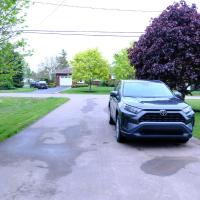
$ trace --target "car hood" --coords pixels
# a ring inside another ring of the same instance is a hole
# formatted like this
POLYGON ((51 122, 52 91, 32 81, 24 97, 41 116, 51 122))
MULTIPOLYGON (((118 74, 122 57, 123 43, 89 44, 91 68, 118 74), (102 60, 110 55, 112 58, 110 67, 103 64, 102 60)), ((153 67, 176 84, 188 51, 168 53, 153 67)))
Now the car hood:
POLYGON ((123 97, 122 100, 122 102, 128 105, 137 107, 143 109, 149 110, 156 109, 164 109, 177 110, 181 110, 186 107, 188 106, 185 102, 175 97, 166 98, 143 98, 127 97, 123 97))

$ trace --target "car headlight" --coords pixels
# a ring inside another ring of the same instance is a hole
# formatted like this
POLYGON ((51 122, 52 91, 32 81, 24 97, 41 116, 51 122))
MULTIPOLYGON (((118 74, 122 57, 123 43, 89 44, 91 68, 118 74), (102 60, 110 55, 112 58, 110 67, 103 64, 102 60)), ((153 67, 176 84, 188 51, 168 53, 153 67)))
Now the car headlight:
POLYGON ((192 110, 191 106, 189 106, 185 108, 184 107, 183 112, 187 114, 191 112, 192 110))
POLYGON ((125 105, 124 108, 125 110, 130 112, 134 114, 139 114, 137 113, 141 112, 142 109, 135 107, 127 105, 125 105))

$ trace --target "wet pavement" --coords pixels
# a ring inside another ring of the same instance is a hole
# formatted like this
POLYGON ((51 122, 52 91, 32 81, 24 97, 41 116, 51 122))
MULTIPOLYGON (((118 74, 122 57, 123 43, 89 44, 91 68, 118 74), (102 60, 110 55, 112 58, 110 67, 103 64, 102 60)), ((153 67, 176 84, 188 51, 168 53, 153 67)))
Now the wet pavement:
POLYGON ((200 200, 200 194, 199 190, 200 180, 200 142, 195 139, 190 140, 186 145, 180 145, 163 142, 142 142, 130 141, 124 144, 118 144, 115 139, 115 135, 114 126, 108 125, 108 115, 107 110, 108 96, 104 95, 70 95, 71 100, 21 132, 4 142, 0 143, 0 200, 112 200, 127 200, 131 199, 138 200, 200 200))

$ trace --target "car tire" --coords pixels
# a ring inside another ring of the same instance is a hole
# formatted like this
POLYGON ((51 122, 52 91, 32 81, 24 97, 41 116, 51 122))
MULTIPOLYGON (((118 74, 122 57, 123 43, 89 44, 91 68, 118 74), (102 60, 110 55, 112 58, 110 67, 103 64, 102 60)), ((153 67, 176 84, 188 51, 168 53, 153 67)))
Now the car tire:
POLYGON ((115 123, 111 116, 111 112, 109 107, 109 124, 114 125, 115 123))
POLYGON ((184 144, 188 142, 189 141, 188 137, 187 139, 178 139, 176 142, 180 144, 184 144))
POLYGON ((126 142, 125 141, 125 137, 122 135, 121 130, 120 126, 121 128, 120 123, 120 119, 118 115, 116 122, 116 138, 117 142, 122 143, 126 142))

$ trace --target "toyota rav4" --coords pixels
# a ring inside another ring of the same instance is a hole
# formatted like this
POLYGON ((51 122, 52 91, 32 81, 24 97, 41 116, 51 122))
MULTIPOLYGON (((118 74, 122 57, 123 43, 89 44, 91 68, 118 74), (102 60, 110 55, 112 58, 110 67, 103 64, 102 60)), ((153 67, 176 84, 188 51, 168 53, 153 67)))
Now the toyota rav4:
POLYGON ((181 97, 181 94, 178 92, 173 93, 162 81, 129 80, 121 80, 117 86, 114 91, 112 91, 110 95, 109 106, 109 122, 116 125, 116 137, 118 142, 123 142, 125 138, 129 136, 139 138, 153 138, 174 139, 178 142, 186 143, 192 136, 192 132, 194 124, 194 112, 191 107, 184 102, 181 97))

